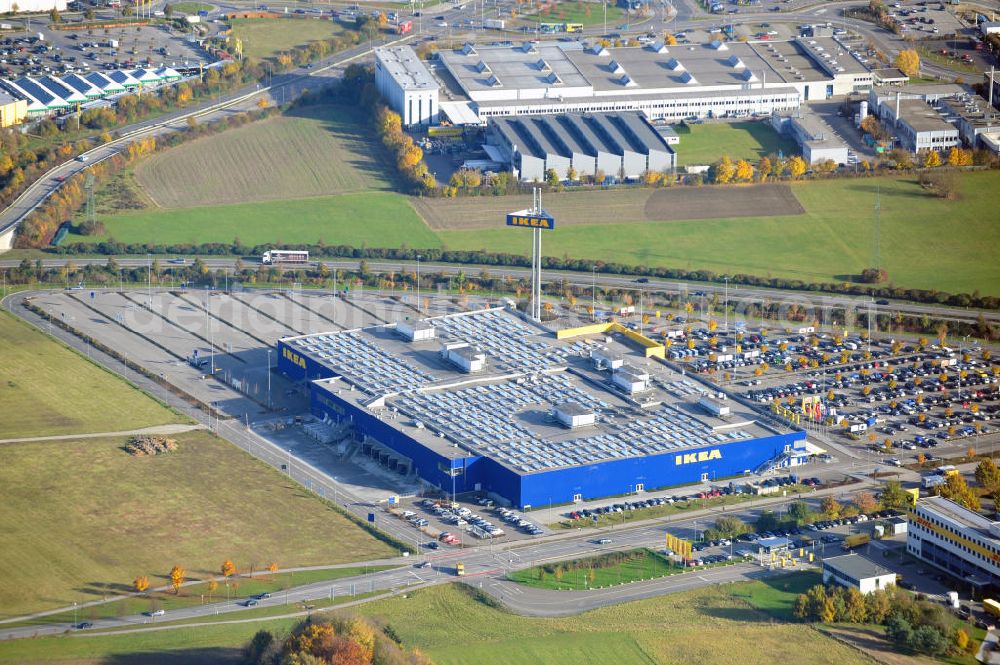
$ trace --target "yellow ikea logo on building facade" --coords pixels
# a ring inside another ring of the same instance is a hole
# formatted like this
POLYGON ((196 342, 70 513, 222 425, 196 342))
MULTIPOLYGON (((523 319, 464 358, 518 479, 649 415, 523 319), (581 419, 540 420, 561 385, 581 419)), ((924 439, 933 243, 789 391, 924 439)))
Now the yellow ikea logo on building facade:
POLYGON ((306 364, 305 359, 301 356, 293 352, 287 347, 283 347, 282 353, 284 358, 288 360, 294 364, 306 370, 306 364))
POLYGON ((687 453, 675 456, 675 465, 682 465, 721 459, 721 451, 717 449, 707 451, 702 451, 695 453, 687 453))
POLYGON ((511 226, 545 229, 549 230, 554 229, 555 222, 554 218, 547 216, 513 213, 506 216, 506 225, 511 226))

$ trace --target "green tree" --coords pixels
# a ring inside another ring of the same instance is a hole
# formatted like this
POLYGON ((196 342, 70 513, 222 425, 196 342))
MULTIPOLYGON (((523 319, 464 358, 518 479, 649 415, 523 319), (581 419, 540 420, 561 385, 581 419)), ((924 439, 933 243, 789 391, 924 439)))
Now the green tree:
POLYGON ((892 608, 892 606, 888 592, 883 589, 877 589, 865 597, 866 609, 866 613, 869 621, 878 624, 882 624, 888 616, 892 608))
POLYGON ((793 615, 800 620, 804 620, 810 617, 810 611, 809 597, 805 594, 799 594, 796 599, 793 609, 793 615))
POLYGON ((880 504, 885 509, 890 509, 899 510, 909 505, 910 499, 909 493, 904 490, 898 480, 891 480, 886 482, 880 496, 880 504))
POLYGON ((812 514, 807 503, 803 501, 795 501, 788 507, 788 514, 796 523, 800 525, 808 522, 812 514))
POLYGON ((868 610, 866 604, 864 595, 858 590, 852 587, 847 590, 845 601, 847 620, 853 623, 861 623, 865 622, 868 616, 868 610))
POLYGON ((555 188, 560 184, 560 180, 559 176, 557 172, 554 168, 550 168, 545 171, 545 180, 547 184, 551 187, 555 188))

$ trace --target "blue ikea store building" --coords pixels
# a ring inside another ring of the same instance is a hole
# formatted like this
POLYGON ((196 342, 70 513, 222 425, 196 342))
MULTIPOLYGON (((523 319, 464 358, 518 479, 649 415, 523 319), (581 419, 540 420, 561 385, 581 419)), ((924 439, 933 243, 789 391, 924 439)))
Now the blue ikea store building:
MULTIPOLYGON (((563 429, 540 441, 533 466, 521 465, 517 442, 508 450, 480 445, 466 445, 473 435, 445 436, 448 423, 427 417, 423 422, 405 417, 423 404, 426 393, 459 390, 455 394, 460 403, 494 398, 481 387, 470 388, 468 375, 448 386, 439 381, 413 398, 389 390, 385 396, 360 389, 350 374, 350 358, 319 358, 308 337, 283 339, 277 343, 278 369, 295 381, 310 382, 311 411, 318 419, 338 423, 349 421, 359 442, 378 448, 400 473, 413 474, 445 492, 486 491, 521 509, 598 498, 739 476, 759 470, 764 464, 793 465, 805 459, 805 433, 801 431, 780 432, 744 416, 742 426, 755 434, 721 435, 722 427, 708 428, 690 406, 664 406, 663 417, 698 428, 698 437, 665 449, 652 439, 647 449, 628 448, 643 438, 627 431, 616 438, 596 436, 597 426, 575 428, 571 435, 563 429), (596 451, 607 440, 621 447, 619 452, 596 451), (585 449, 593 441, 595 455, 581 456, 574 451, 585 449), (540 459, 549 456, 549 450, 557 462, 540 459)), ((628 396, 603 394, 598 383, 578 371, 572 376, 541 379, 552 384, 547 390, 571 391, 582 401, 588 390, 599 400, 628 400, 628 396)), ((505 377, 485 377, 480 382, 497 384, 497 395, 523 389, 505 377)), ((652 424, 640 417, 640 425, 651 431, 652 424)), ((465 417, 475 427, 481 425, 476 417, 465 417)), ((454 427, 470 426, 468 422, 455 422, 454 427)), ((526 440, 535 441, 532 433, 525 431, 526 440)), ((426 357, 440 357, 436 350, 426 357)))

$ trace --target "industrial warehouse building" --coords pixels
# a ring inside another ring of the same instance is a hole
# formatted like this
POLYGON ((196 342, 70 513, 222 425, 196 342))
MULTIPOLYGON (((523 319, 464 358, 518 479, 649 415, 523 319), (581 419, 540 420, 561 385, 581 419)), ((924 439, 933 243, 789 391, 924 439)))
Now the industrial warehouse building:
POLYGON ((961 144, 959 129, 938 110, 938 103, 943 99, 965 94, 963 89, 956 85, 910 86, 903 88, 885 86, 873 88, 869 93, 869 107, 889 131, 897 137, 900 147, 915 153, 924 150, 944 150, 961 144))
POLYGON ((483 122, 490 117, 569 113, 596 113, 614 111, 640 111, 653 121, 711 117, 744 117, 797 109, 802 102, 871 89, 872 73, 844 46, 832 38, 813 38, 779 42, 714 42, 707 44, 666 46, 661 42, 641 47, 608 48, 576 42, 532 43, 510 46, 480 46, 469 44, 460 49, 441 52, 438 57, 447 76, 452 77, 467 98, 463 109, 453 110, 457 103, 449 102, 446 110, 457 124, 469 116, 483 122))
POLYGON ((849 147, 819 115, 801 111, 795 114, 776 114, 771 117, 772 126, 779 132, 791 136, 801 148, 803 158, 807 164, 815 164, 829 160, 842 165, 848 163, 849 147))
POLYGON ((312 413, 326 423, 350 423, 360 450, 401 475, 418 478, 445 491, 484 491, 521 508, 636 492, 750 473, 796 460, 806 447, 804 431, 779 431, 757 420, 752 411, 735 406, 727 415, 719 416, 698 405, 703 389, 694 379, 678 375, 647 356, 663 352, 662 345, 622 326, 610 338, 600 325, 553 333, 500 307, 410 322, 286 338, 277 342, 279 369, 295 381, 309 382, 312 413), (604 361, 609 357, 627 360, 614 370, 604 361))
POLYGON ((411 47, 405 46, 381 47, 375 49, 376 62, 375 73, 376 87, 389 106, 400 115, 404 127, 437 124, 439 115, 438 84, 411 47))
POLYGON ((982 591, 987 587, 1000 588, 1000 522, 990 520, 980 514, 945 498, 933 496, 919 499, 910 514, 907 532, 907 553, 940 568, 982 591))
POLYGON ((675 168, 675 154, 666 141, 639 112, 622 112, 617 113, 548 115, 490 118, 487 143, 497 151, 496 159, 506 165, 520 179, 526 181, 543 181, 548 169, 554 169, 561 179, 566 179, 571 169, 575 170, 577 178, 595 175, 599 170, 611 178, 635 179, 647 171, 668 172, 675 168))

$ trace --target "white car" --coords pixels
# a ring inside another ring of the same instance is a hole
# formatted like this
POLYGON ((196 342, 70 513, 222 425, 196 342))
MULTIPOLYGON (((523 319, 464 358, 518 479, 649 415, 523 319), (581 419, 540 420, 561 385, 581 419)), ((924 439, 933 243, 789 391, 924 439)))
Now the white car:
POLYGON ((148 613, 148 616, 153 617, 165 616, 165 610, 161 609, 157 609, 148 613))
POLYGON ((437 27, 443 27, 441 28, 448 27, 448 23, 446 21, 442 21, 437 23, 437 27))

